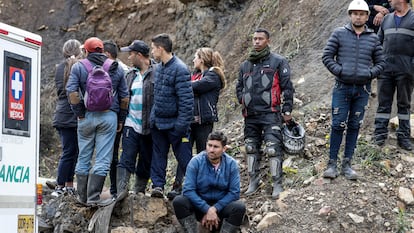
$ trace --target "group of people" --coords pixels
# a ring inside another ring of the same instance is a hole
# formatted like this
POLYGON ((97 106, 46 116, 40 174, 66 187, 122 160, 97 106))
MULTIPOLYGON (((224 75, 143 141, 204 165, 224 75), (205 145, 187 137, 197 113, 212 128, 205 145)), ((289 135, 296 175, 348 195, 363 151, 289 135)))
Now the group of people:
POLYGON ((331 35, 323 51, 323 62, 327 69, 334 75, 336 79, 332 94, 332 124, 330 138, 330 148, 328 165, 323 177, 335 179, 339 174, 337 170, 338 154, 344 133, 346 130, 344 155, 342 161, 341 172, 347 179, 354 180, 358 178, 357 174, 351 167, 351 162, 356 146, 358 136, 371 91, 371 81, 377 77, 378 106, 375 118, 374 143, 383 146, 388 136, 388 125, 391 115, 392 105, 395 92, 397 97, 397 106, 399 125, 397 131, 397 138, 398 144, 403 150, 412 151, 410 136, 410 115, 411 95, 413 90, 414 72, 414 49, 414 14, 409 4, 409 0, 370 1, 353 0, 347 10, 351 21, 343 27, 337 28, 331 35))
MULTIPOLYGON (((246 206, 240 199, 240 176, 237 162, 225 152, 228 138, 221 132, 212 130, 218 119, 217 104, 220 92, 226 85, 223 60, 219 53, 210 48, 200 48, 195 52, 193 62, 195 72, 191 73, 185 64, 172 51, 173 45, 169 34, 160 34, 153 37, 149 47, 144 41, 136 40, 119 51, 128 53, 132 68, 125 68, 117 58, 117 45, 110 41, 102 42, 99 38, 91 37, 82 44, 76 40, 68 40, 63 47, 64 62, 58 65, 56 71, 56 85, 59 97, 53 124, 58 130, 62 143, 63 153, 59 162, 57 182, 57 191, 73 192, 73 178, 76 173, 78 200, 89 205, 107 205, 114 200, 100 200, 100 195, 108 171, 111 177, 111 194, 116 198, 123 198, 127 195, 131 173, 136 175, 134 189, 135 193, 145 193, 150 178, 152 182, 151 197, 163 198, 166 181, 166 168, 170 146, 178 162, 173 189, 167 196, 173 203, 177 218, 187 232, 197 232, 197 221, 210 230, 219 229, 223 232, 237 232, 242 222, 246 206), (90 111, 84 104, 89 73, 84 60, 107 69, 112 81, 113 100, 111 107, 103 111, 90 111), (118 148, 122 139, 122 153, 118 162, 118 148), (195 143, 197 156, 192 156, 192 148, 195 143), (95 152, 96 156, 92 167, 92 157, 95 152)), ((373 1, 353 0, 347 10, 351 22, 335 30, 331 35, 323 51, 322 63, 336 77, 332 95, 332 122, 328 167, 322 176, 335 179, 339 174, 337 170, 338 153, 345 132, 345 146, 341 172, 347 179, 357 179, 357 174, 351 167, 351 162, 371 90, 371 80, 378 77, 378 106, 375 122, 374 143, 383 146, 388 134, 387 130, 395 90, 397 90, 397 101, 399 124, 397 135, 399 146, 406 150, 412 150, 410 139, 410 106, 413 87, 413 59, 414 15, 406 0, 373 1)), ((294 89, 290 77, 291 72, 287 59, 271 51, 269 30, 259 28, 254 31, 252 38, 253 45, 245 61, 241 64, 236 86, 236 93, 245 120, 244 134, 249 182, 245 195, 252 195, 258 190, 261 177, 260 162, 267 156, 273 187, 271 197, 278 198, 282 190, 283 139, 282 132, 283 125, 292 122, 293 99, 294 89)))

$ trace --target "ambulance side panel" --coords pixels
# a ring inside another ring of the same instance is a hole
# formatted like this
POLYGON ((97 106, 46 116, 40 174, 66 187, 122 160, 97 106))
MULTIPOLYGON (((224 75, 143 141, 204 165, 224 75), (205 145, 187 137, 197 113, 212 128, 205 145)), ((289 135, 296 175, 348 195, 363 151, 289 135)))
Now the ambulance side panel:
POLYGON ((0 72, 1 76, 0 85, 0 127, 0 232, 37 232, 36 205, 36 187, 38 176, 40 108, 40 61, 41 52, 40 47, 21 39, 31 37, 40 41, 40 36, 0 23, 0 30, 4 30, 8 33, 0 33, 0 72))

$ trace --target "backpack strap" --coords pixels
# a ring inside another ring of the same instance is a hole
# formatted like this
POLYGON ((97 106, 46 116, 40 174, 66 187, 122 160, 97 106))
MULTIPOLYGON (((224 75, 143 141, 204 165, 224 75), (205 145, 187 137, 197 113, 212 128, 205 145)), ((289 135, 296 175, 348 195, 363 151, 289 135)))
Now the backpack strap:
POLYGON ((111 66, 114 61, 114 60, 107 58, 103 64, 102 66, 105 71, 109 73, 110 66, 111 66))
POLYGON ((89 73, 92 71, 93 67, 92 63, 87 59, 86 58, 81 60, 80 61, 84 66, 88 72, 89 73))

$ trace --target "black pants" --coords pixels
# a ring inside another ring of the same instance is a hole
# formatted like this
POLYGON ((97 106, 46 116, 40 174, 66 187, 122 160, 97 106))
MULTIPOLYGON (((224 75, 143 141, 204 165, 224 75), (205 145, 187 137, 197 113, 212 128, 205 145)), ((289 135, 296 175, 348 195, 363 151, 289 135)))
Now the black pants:
MULTIPOLYGON (((232 202, 221 210, 218 214, 220 220, 226 219, 226 221, 235 226, 241 226, 246 209, 245 205, 242 201, 238 200, 232 202)), ((180 195, 173 200, 173 205, 174 209, 177 219, 182 219, 189 216, 194 213, 198 221, 201 221, 205 214, 199 210, 194 208, 194 207, 186 196, 180 195)), ((215 203, 210 203, 208 204, 212 205, 215 203)))
POLYGON ((391 114, 393 99, 395 91, 397 91, 397 107, 399 123, 399 127, 397 130, 397 138, 410 138, 410 117, 411 95, 413 91, 414 81, 412 76, 407 74, 403 74, 401 75, 381 75, 378 79, 377 87, 378 91, 378 106, 375 119, 375 136, 380 139, 385 139, 388 134, 388 129, 387 129, 391 114))
POLYGON ((111 183, 110 187, 110 191, 111 195, 113 195, 117 193, 116 181, 117 179, 116 175, 117 173, 117 167, 119 160, 119 151, 120 141, 122 134, 122 132, 117 132, 116 135, 114 143, 113 154, 113 156, 110 168, 110 183, 111 183))
POLYGON ((267 113, 258 115, 249 116, 245 118, 244 138, 247 146, 251 146, 254 150, 251 152, 247 152, 250 154, 254 154, 257 156, 261 156, 260 149, 263 142, 266 144, 265 152, 266 154, 266 149, 273 149, 276 151, 276 155, 271 155, 271 157, 282 157, 283 153, 282 143, 283 141, 281 130, 282 124, 282 118, 280 113, 267 113))

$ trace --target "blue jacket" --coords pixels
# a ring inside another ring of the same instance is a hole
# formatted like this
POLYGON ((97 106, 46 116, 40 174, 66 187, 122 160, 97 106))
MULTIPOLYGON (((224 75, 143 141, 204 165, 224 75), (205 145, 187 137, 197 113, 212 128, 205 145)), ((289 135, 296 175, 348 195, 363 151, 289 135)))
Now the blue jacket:
POLYGON ((190 79, 190 73, 186 65, 177 57, 175 55, 165 64, 161 63, 157 65, 154 71, 154 102, 151 114, 151 127, 155 127, 160 130, 166 130, 173 129, 177 135, 185 135, 189 128, 193 115, 193 103, 194 99, 190 79))
POLYGON ((331 35, 323 51, 323 55, 322 60, 327 69, 335 76, 336 80, 342 83, 349 84, 362 85, 369 84, 373 78, 376 78, 383 71, 385 64, 382 47, 378 37, 372 30, 367 28, 359 35, 354 31, 350 23, 342 27, 337 28, 331 35))
POLYGON ((240 177, 238 165, 236 161, 232 157, 225 153, 223 153, 221 162, 217 171, 214 168, 208 159, 206 151, 203 151, 191 159, 187 167, 183 189, 183 195, 187 197, 196 208, 204 213, 206 213, 210 207, 209 203, 215 203, 214 205, 218 212, 219 212, 230 203, 239 199, 240 195, 240 177))
MULTIPOLYGON (((118 66, 118 62, 114 61, 109 70, 109 74, 112 79, 112 87, 114 92, 114 96, 111 108, 109 109, 119 114, 120 112, 120 100, 124 98, 128 97, 128 92, 125 78, 124 77, 124 72, 121 66, 118 66)), ((73 65, 66 88, 67 94, 74 92, 79 92, 79 88, 81 91, 82 97, 85 93, 86 87, 86 82, 88 75, 88 73, 85 67, 81 62, 78 62, 73 65)), ((102 65, 105 60, 108 59, 104 54, 100 53, 92 53, 88 55, 87 59, 91 61, 92 64, 98 65, 102 65)), ((85 116, 86 109, 83 100, 79 104, 71 106, 75 114, 79 117, 85 116)), ((126 115, 126 111, 119 117, 118 121, 124 122, 126 115)))

